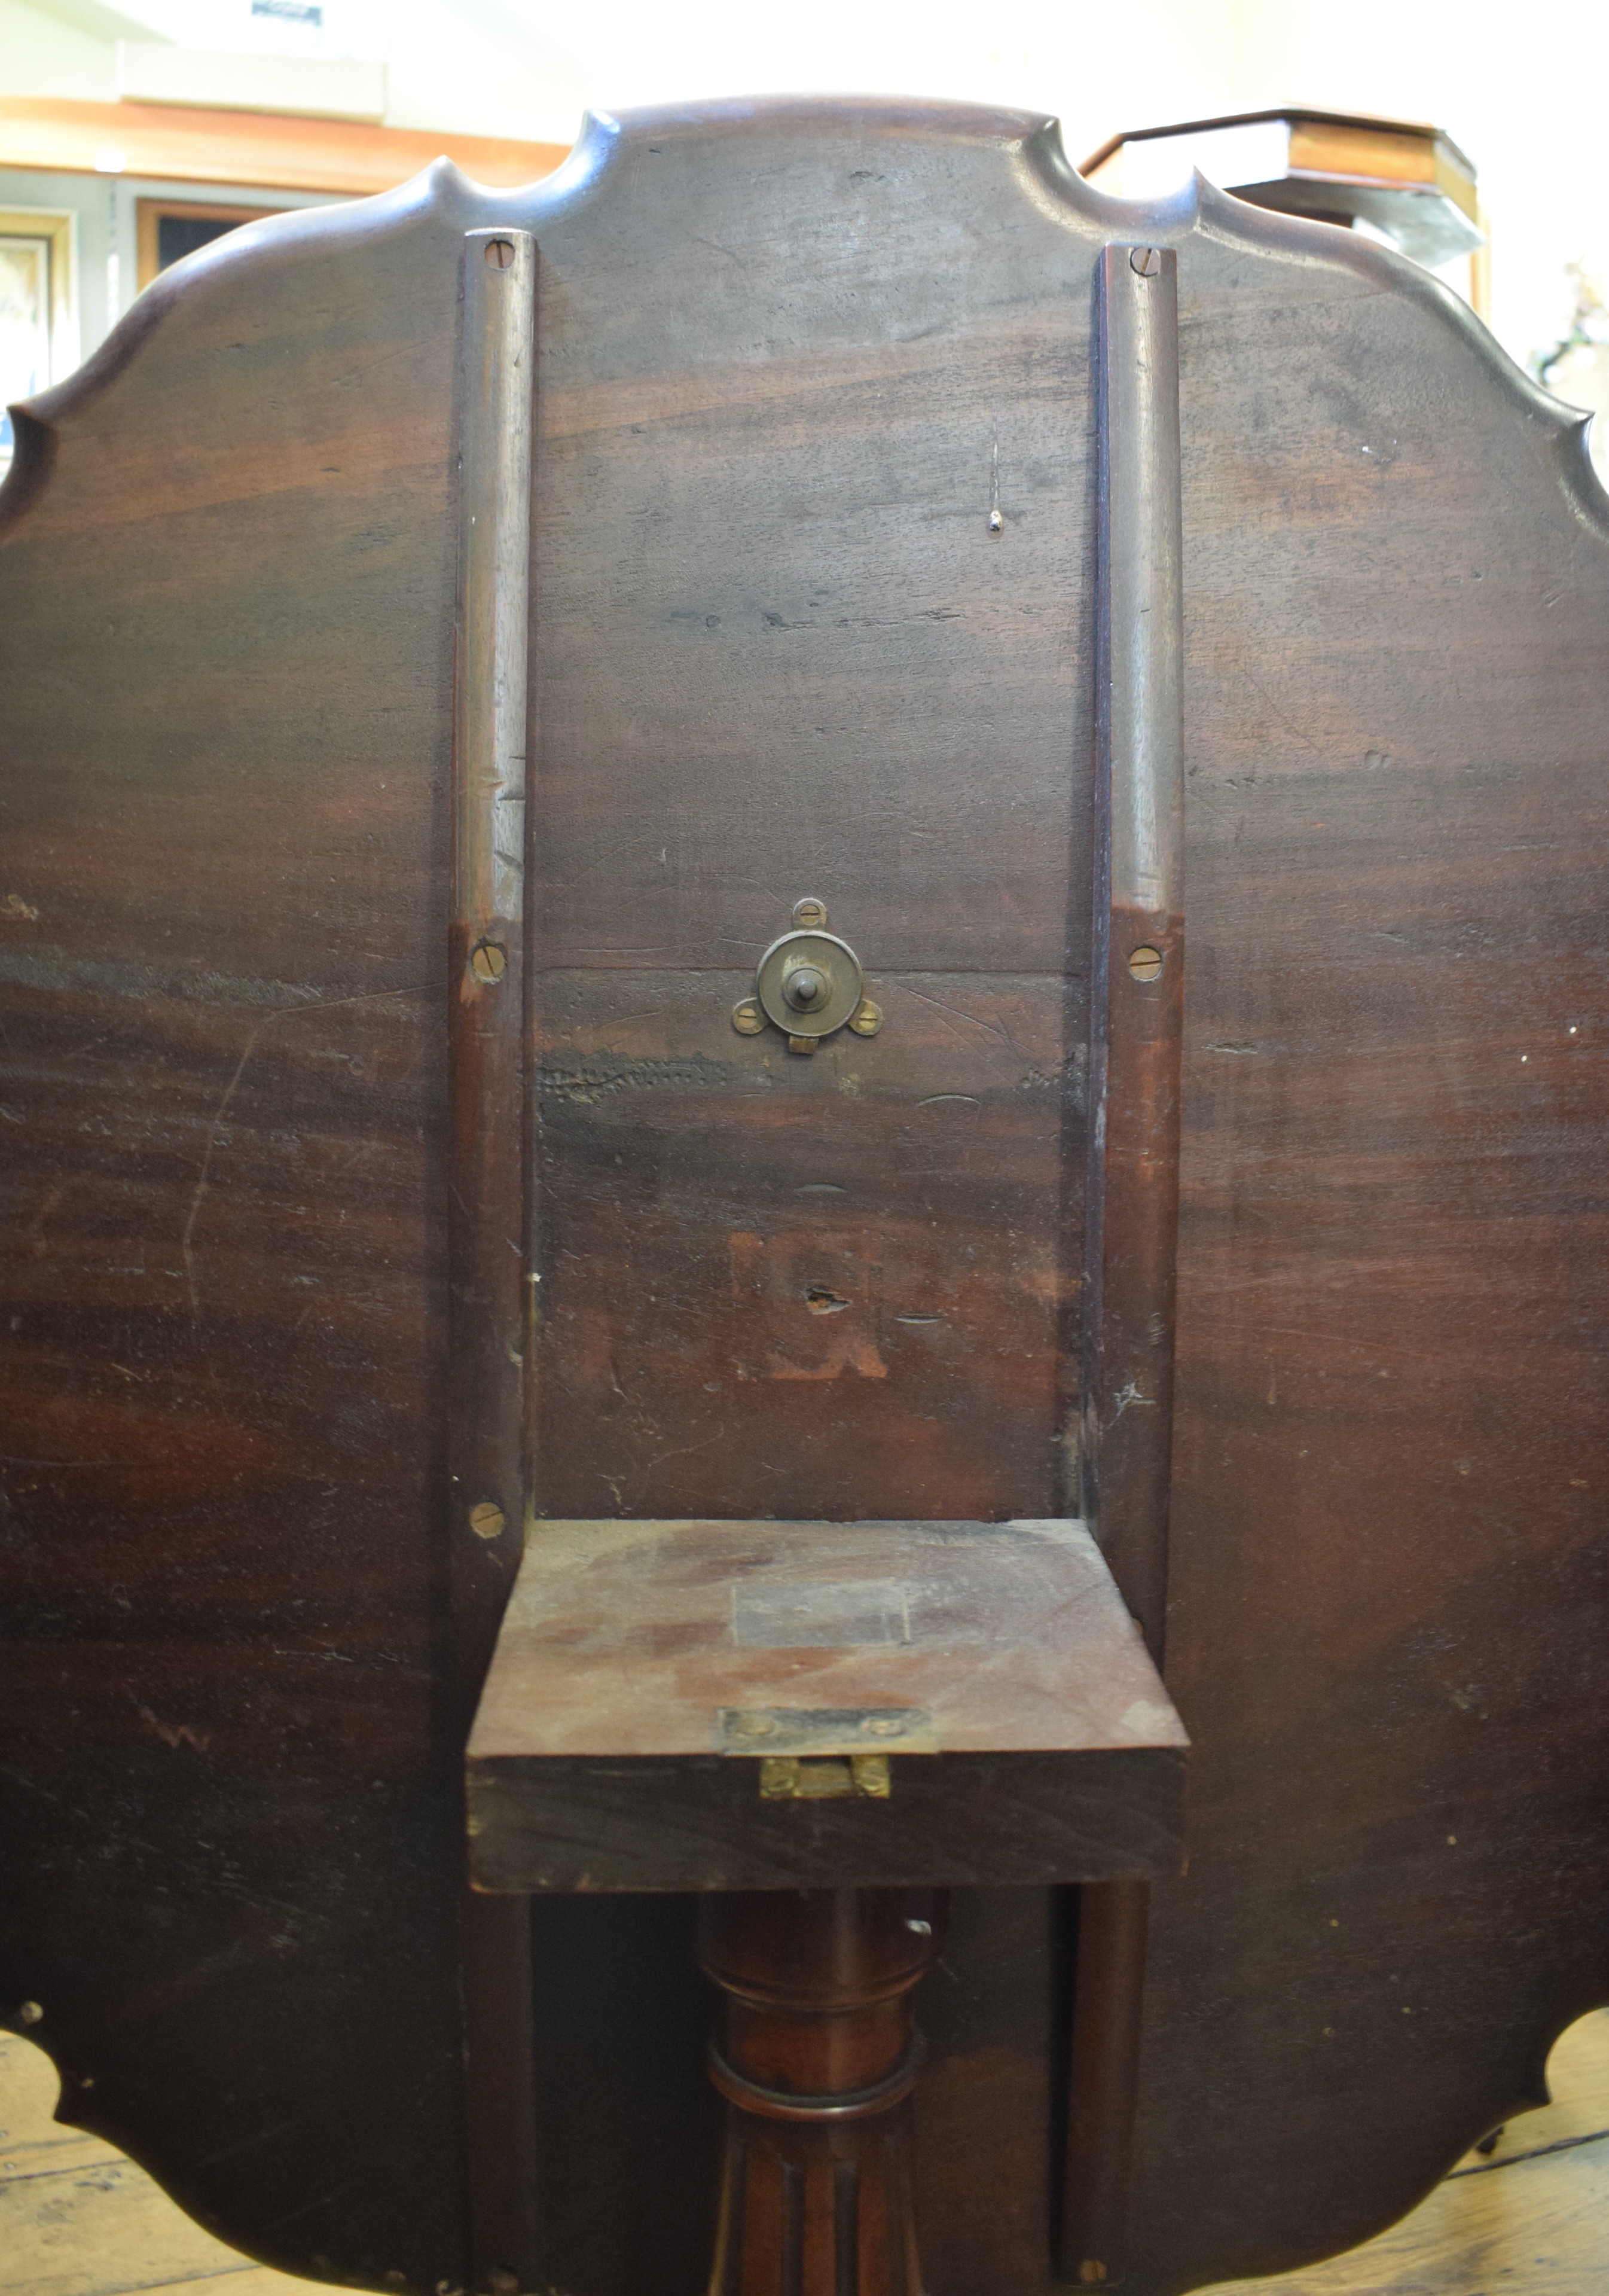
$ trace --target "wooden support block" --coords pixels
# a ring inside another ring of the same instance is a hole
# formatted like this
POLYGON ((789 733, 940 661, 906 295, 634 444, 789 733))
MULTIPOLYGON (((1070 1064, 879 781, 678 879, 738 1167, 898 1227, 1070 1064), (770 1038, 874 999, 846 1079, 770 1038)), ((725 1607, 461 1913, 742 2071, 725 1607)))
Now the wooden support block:
POLYGON ((568 1521, 541 1523, 525 1556, 480 1703, 468 1755, 472 1876, 481 1890, 701 1890, 1072 1882, 1172 1873, 1180 1867, 1184 1730, 1093 1542, 1081 1522, 1054 1520, 1010 1522, 568 1521))

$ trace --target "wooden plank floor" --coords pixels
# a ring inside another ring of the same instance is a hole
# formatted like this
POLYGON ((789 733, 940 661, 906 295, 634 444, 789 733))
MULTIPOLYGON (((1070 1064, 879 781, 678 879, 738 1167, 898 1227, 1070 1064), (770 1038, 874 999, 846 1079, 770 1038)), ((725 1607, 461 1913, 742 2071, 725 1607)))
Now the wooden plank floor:
MULTIPOLYGON (((1293 2276, 1233 2283, 1214 2296, 1603 2296, 1609 2288, 1609 2010, 1573 2026, 1556 2047, 1548 2070, 1555 2103, 1509 2125, 1489 2158, 1470 2154, 1411 2217, 1350 2255, 1293 2276)), ((58 2086, 47 2058, 27 2042, 0 2035, 0 2288, 8 2296, 147 2296, 184 2289, 186 2296, 286 2296, 315 2284, 257 2267, 192 2225, 145 2175, 108 2144, 62 2128, 52 2120, 58 2086)))
POLYGON ((44 2053, 24 2040, 0 2034, 0 2288, 6 2296, 125 2296, 125 2292, 182 2290, 194 2296, 289 2296, 316 2285, 253 2264, 192 2224, 149 2177, 109 2144, 54 2122, 58 2078, 44 2053))

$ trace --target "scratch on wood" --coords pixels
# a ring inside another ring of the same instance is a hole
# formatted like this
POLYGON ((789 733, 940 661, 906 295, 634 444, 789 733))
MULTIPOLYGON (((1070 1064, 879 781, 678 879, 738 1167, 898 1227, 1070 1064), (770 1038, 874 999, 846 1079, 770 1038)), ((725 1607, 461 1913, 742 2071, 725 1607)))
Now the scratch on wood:
POLYGON ((905 992, 943 1013, 952 1014, 1017 1052, 1008 1031, 942 999, 927 995, 912 987, 908 980, 901 983, 905 992))
POLYGON ((0 980, 18 987, 58 992, 80 990, 139 999, 163 997, 295 1009, 322 1004, 322 992, 314 986, 230 976, 216 972, 115 963, 89 958, 59 947, 0 951, 0 980))
POLYGON ((210 1743, 210 1734, 200 1733, 188 1724, 167 1724, 131 1692, 130 1697, 137 1713, 163 1743, 174 1751, 184 1743, 198 1752, 206 1752, 210 1743))
POLYGON ((729 1088, 739 1080, 735 1066, 699 1053, 685 1056, 625 1058, 606 1054, 588 1055, 563 1065, 543 1064, 536 1070, 535 1081, 538 1094, 584 1105, 622 1092, 647 1089, 698 1090, 729 1088))
POLYGON ((215 1111, 203 1154, 200 1175, 181 1238, 181 1259, 190 1299, 192 1324, 199 1318, 199 1293, 194 1274, 192 1239, 200 1212, 209 1185, 210 1169, 224 1119, 262 1031, 275 1021, 314 1010, 323 1013, 358 1005, 398 1001, 421 993, 418 985, 391 990, 367 992, 340 999, 324 1001, 316 991, 309 992, 319 999, 315 1006, 304 1004, 272 1014, 249 1030, 234 1070, 215 1111))
POLYGON ((209 1185, 210 1168, 225 1116, 261 1030, 255 1029, 249 1031, 237 1063, 214 1113, 202 1159, 201 1167, 181 1239, 181 1253, 193 1321, 199 1317, 200 1303, 194 1272, 192 1242, 195 1226, 209 1185))

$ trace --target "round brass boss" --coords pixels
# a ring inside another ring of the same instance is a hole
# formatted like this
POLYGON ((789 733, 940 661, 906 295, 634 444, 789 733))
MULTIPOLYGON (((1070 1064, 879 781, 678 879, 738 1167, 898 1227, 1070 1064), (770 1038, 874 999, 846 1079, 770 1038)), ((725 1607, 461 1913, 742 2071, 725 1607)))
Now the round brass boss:
POLYGON ((862 996, 862 969, 850 947, 836 936, 821 931, 796 931, 780 937, 761 958, 756 978, 756 993, 768 1018, 792 1037, 822 1037, 842 1027, 858 1009, 862 996))

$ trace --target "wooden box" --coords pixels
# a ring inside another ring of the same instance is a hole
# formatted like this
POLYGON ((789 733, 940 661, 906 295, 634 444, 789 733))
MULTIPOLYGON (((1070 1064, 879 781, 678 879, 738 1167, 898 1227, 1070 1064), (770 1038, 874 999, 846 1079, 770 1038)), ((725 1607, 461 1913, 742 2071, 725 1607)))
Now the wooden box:
POLYGON ((473 1880, 490 1891, 657 1890, 1099 1881, 1179 1871, 1185 1732, 1091 1538, 1078 1521, 831 1522, 606 1521, 537 1523, 508 1608, 468 1751, 473 1880))

